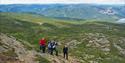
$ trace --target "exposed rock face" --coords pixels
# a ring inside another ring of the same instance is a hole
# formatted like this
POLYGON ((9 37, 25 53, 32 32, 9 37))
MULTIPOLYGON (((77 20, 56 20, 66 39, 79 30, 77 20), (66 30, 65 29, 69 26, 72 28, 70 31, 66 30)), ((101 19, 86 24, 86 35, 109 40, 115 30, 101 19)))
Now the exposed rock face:
POLYGON ((121 47, 114 43, 114 47, 116 47, 120 52, 122 54, 125 56, 125 49, 121 48, 121 47))
POLYGON ((45 23, 39 22, 37 23, 40 25, 44 24, 45 23))
POLYGON ((86 34, 88 38, 86 38, 90 41, 89 42, 86 46, 90 47, 88 46, 100 48, 102 51, 109 52, 110 50, 109 46, 110 48, 110 42, 106 36, 102 34, 98 33, 93 34, 91 33, 87 34, 86 34))
POLYGON ((20 44, 22 43, 18 41, 13 37, 9 37, 1 33, 0 36, 0 46, 1 44, 0 49, 0 56, 2 56, 0 59, 0 63, 7 63, 7 61, 10 63, 15 63, 13 62, 20 63, 36 63, 38 62, 34 61, 35 57, 35 52, 31 51, 28 51, 25 47, 24 49, 24 45, 20 44), (5 52, 8 56, 8 54, 11 55, 10 57, 12 59, 4 59, 4 61, 1 60, 3 60, 2 57, 4 58, 5 57, 9 57, 3 54, 5 54, 5 52), (13 55, 15 56, 11 56, 13 55))
POLYGON ((121 54, 125 56, 125 37, 120 37, 119 41, 117 43, 113 43, 114 47, 117 48, 117 49, 121 54))
POLYGON ((82 43, 76 40, 73 40, 67 43, 67 45, 71 48, 75 48, 76 46, 77 45, 82 43))
MULTIPOLYGON (((80 62, 84 63, 86 62, 84 60, 87 60, 89 61, 87 62, 90 63, 99 63, 98 61, 94 60, 89 60, 88 59, 92 59, 92 58, 96 59, 95 58, 99 60, 103 60, 105 58, 100 57, 96 58, 96 56, 91 54, 85 53, 83 53, 83 57, 79 59, 83 59, 83 58, 85 59, 83 60, 82 60, 80 60, 74 57, 69 56, 69 60, 65 60, 62 55, 63 54, 59 54, 59 56, 53 56, 46 54, 42 54, 32 50, 32 52, 30 49, 30 51, 23 47, 25 46, 19 41, 13 37, 9 37, 6 35, 1 33, 0 36, 0 63, 40 63, 37 61, 35 61, 36 55, 38 55, 42 56, 42 57, 47 59, 53 63, 80 63, 80 62)), ((124 48, 125 44, 125 38, 121 37, 121 39, 119 39, 118 43, 114 42, 113 43, 112 45, 110 41, 109 41, 107 36, 101 33, 87 33, 83 36, 85 36, 83 40, 85 42, 84 40, 87 40, 86 48, 87 47, 97 48, 105 53, 106 56, 109 52, 110 53, 111 50, 110 49, 111 46, 115 46, 113 47, 116 48, 119 52, 120 53, 125 56, 125 50, 124 48), (124 46, 120 46, 119 44, 120 44, 124 45, 124 46)), ((72 40, 66 44, 71 48, 77 48, 77 45, 81 44, 83 42, 76 40, 72 40)), ((110 57, 108 58, 107 56, 107 59, 111 59, 110 57)), ((75 52, 77 52, 76 50, 75 52)))
POLYGON ((88 62, 89 63, 100 63, 101 61, 110 60, 115 60, 115 59, 111 57, 117 57, 118 60, 119 58, 121 62, 121 59, 124 60, 125 54, 125 37, 121 36, 122 37, 108 35, 101 33, 86 33, 80 36, 82 37, 81 41, 82 42, 84 43, 81 45, 80 44, 81 49, 79 49, 83 52, 78 51, 80 52, 74 51, 80 54, 82 55, 78 57, 82 57, 79 59, 87 60, 86 62, 82 62, 84 63, 88 62))

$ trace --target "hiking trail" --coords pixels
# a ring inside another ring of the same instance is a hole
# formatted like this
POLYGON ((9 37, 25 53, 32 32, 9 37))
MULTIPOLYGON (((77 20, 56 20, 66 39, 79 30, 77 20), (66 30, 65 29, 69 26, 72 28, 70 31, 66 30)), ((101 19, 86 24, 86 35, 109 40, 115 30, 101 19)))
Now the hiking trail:
POLYGON ((42 57, 46 58, 53 63, 80 63, 77 59, 70 56, 69 55, 68 60, 64 58, 63 58, 62 54, 57 55, 59 56, 53 55, 51 55, 47 53, 41 53, 43 54, 39 53, 42 57))
MULTIPOLYGON (((34 50, 27 50, 29 49, 25 48, 24 43, 27 44, 27 42, 24 42, 22 45, 22 40, 20 43, 20 40, 18 40, 15 38, 11 36, 8 36, 2 33, 0 33, 0 42, 1 46, 0 47, 1 47, 0 54, 0 63, 39 63, 39 61, 34 60, 37 58, 36 55, 39 55, 44 58, 48 60, 52 63, 80 63, 76 58, 69 56, 68 60, 67 60, 63 58, 63 54, 61 52, 58 56, 54 55, 51 55, 47 53, 41 53, 34 50), (3 54, 6 53, 10 53, 10 50, 12 50, 11 53, 15 55, 13 56, 7 56, 3 54)), ((30 44, 28 44, 31 46, 34 46, 30 44)))

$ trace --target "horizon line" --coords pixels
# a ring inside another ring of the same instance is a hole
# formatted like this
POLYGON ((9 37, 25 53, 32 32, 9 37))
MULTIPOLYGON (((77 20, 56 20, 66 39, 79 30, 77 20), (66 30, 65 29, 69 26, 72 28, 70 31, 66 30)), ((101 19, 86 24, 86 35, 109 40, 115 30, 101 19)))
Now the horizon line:
POLYGON ((118 4, 112 3, 11 3, 1 4, 0 2, 0 5, 22 5, 20 4, 24 5, 22 4, 27 5, 31 5, 36 4, 40 5, 45 4, 83 4, 96 5, 125 5, 125 3, 116 3, 118 4))

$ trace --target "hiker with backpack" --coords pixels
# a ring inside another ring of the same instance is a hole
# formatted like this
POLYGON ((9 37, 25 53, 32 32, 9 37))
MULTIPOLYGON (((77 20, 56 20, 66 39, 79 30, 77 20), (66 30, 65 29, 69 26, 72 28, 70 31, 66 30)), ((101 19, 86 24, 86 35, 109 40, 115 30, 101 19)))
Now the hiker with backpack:
POLYGON ((52 41, 49 41, 48 44, 48 53, 50 53, 51 55, 52 47, 52 41))
POLYGON ((64 59, 65 57, 68 61, 68 47, 65 45, 63 48, 63 53, 64 59))
POLYGON ((57 42, 53 41, 52 40, 52 44, 51 47, 52 45, 51 54, 52 56, 54 51, 56 54, 56 56, 58 56, 58 52, 57 47, 58 46, 57 42))
POLYGON ((46 42, 45 38, 42 38, 39 42, 40 47, 40 51, 42 48, 42 52, 45 53, 46 47, 46 42))

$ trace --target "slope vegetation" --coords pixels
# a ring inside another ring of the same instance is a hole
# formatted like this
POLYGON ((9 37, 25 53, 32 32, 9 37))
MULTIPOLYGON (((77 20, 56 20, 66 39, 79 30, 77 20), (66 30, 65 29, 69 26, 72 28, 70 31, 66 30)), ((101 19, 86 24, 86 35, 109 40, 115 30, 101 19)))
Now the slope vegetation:
MULTIPOLYGON (((23 40, 27 42, 24 44, 27 49, 31 50, 35 50, 39 52, 39 47, 38 42, 41 37, 46 37, 47 40, 57 40, 59 44, 59 51, 60 55, 57 60, 53 60, 57 62, 58 62, 58 60, 61 56, 62 62, 60 61, 62 63, 64 60, 61 55, 62 55, 61 51, 64 44, 70 45, 69 46, 69 54, 71 57, 72 58, 76 58, 78 59, 74 60, 83 63, 123 63, 125 62, 124 58, 125 58, 125 36, 125 24, 121 24, 106 22, 90 21, 86 21, 62 20, 51 18, 43 17, 36 15, 31 14, 9 13, 0 13, 0 32, 10 36, 12 36, 19 40, 23 40), (26 43, 28 43, 32 45, 32 46, 27 45, 26 43)), ((49 55, 45 56, 44 58, 48 59, 49 61, 53 61, 48 58, 49 56, 49 55)), ((51 59, 55 57, 56 56, 52 57, 50 55, 50 57, 51 59)), ((20 42, 23 43, 23 41, 20 42)), ((43 54, 42 56, 44 56, 43 54)))

